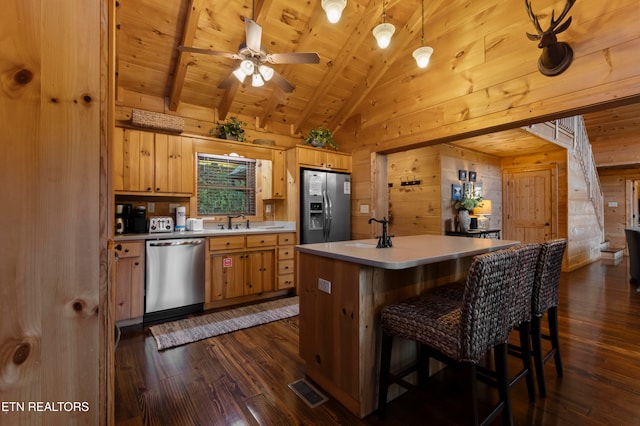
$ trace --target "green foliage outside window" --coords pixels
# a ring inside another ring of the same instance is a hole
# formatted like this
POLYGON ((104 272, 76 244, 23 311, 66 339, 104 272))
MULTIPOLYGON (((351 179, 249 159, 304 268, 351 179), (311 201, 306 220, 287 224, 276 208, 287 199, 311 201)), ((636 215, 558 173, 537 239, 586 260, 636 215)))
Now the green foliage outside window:
POLYGON ((256 195, 255 161, 236 157, 218 156, 199 154, 198 159, 197 199, 198 215, 229 215, 236 214, 255 215, 256 195))

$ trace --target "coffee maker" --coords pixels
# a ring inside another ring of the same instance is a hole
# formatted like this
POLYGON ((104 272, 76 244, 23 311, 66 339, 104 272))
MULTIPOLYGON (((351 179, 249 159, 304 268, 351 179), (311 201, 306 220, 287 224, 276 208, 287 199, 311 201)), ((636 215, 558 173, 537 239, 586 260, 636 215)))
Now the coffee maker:
POLYGON ((138 233, 147 233, 147 227, 146 208, 143 206, 137 206, 133 212, 132 223, 132 227, 131 232, 138 233))
POLYGON ((115 234, 119 235, 124 233, 131 232, 132 224, 132 208, 131 204, 116 204, 115 215, 115 234))

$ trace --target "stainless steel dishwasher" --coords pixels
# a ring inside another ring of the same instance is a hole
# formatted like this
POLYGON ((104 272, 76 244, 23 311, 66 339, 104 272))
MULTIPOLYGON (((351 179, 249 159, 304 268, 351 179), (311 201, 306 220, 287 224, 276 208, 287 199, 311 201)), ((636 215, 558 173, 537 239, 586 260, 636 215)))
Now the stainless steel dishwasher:
POLYGON ((205 298, 205 238, 190 238, 183 239, 147 240, 146 245, 145 309, 143 322, 152 322, 186 314, 202 311, 205 298))

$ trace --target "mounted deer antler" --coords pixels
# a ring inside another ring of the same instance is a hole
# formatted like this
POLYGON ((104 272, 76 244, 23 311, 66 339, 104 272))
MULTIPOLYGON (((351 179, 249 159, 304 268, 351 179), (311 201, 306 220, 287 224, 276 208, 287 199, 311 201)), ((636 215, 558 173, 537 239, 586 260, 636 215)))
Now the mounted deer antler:
POLYGON ((527 33, 527 37, 533 41, 541 40, 537 47, 542 48, 542 53, 538 61, 538 68, 541 73, 548 76, 555 76, 565 71, 571 63, 573 58, 573 51, 567 43, 557 41, 556 35, 568 29, 572 21, 572 17, 570 17, 562 24, 560 24, 576 1, 577 0, 567 0, 563 11, 556 21, 552 10, 550 26, 547 30, 542 30, 539 22, 533 11, 529 0, 524 0, 528 14, 538 33, 537 35, 527 33))

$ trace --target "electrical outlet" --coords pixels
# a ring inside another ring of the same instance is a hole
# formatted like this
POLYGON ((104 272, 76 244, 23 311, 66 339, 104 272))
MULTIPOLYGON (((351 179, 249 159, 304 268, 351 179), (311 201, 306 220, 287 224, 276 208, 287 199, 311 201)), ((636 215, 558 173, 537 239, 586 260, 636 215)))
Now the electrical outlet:
POLYGON ((155 203, 151 202, 147 203, 147 212, 150 213, 154 213, 155 211, 155 203))
POLYGON ((327 280, 320 278, 318 280, 318 289, 328 294, 331 294, 331 282, 327 280))
POLYGON ((270 213, 272 212, 272 208, 271 204, 266 204, 265 207, 265 211, 266 213, 270 213))
POLYGON ((180 204, 176 203, 170 203, 169 206, 169 212, 171 213, 175 213, 176 209, 176 208, 180 206, 180 204))
POLYGON ((360 205, 360 213, 369 213, 369 205, 367 204, 364 204, 360 205))

